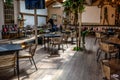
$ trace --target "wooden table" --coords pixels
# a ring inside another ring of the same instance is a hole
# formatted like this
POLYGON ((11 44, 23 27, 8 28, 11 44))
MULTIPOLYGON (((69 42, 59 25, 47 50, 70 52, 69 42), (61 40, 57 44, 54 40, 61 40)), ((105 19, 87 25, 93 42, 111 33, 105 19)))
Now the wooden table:
MULTIPOLYGON (((46 37, 48 42, 48 48, 49 48, 49 42, 50 42, 49 40, 50 40, 50 38, 61 37, 61 35, 60 34, 44 34, 43 36, 44 36, 44 41, 46 37)), ((44 42, 45 42, 45 41, 44 42)), ((44 43, 45 44, 45 43, 44 43)))
MULTIPOLYGON (((49 52, 49 46, 50 38, 61 37, 61 35, 59 34, 46 34, 42 35, 44 36, 44 45, 45 45, 45 38, 47 38, 47 42, 48 50, 49 52)), ((45 46, 44 46, 44 47, 45 47, 45 46)))

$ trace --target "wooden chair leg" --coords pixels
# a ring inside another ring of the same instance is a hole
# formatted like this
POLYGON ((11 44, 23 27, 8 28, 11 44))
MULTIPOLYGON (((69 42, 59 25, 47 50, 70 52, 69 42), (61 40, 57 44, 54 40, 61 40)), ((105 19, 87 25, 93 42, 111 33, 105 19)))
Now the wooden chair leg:
POLYGON ((38 70, 33 57, 32 56, 32 60, 34 65, 36 69, 37 70, 38 70))
POLYGON ((98 55, 100 48, 99 49, 98 47, 96 56, 98 56, 98 55))
POLYGON ((30 58, 29 59, 32 66, 32 62, 30 58))
POLYGON ((96 37, 94 44, 96 44, 97 39, 96 37))
POLYGON ((66 46, 68 49, 68 41, 65 41, 66 46))
POLYGON ((109 52, 109 60, 110 60, 112 56, 111 55, 109 52))
POLYGON ((105 59, 108 59, 107 54, 106 52, 105 55, 105 59))
POLYGON ((52 45, 52 51, 51 55, 54 54, 55 45, 52 45))
POLYGON ((98 51, 97 62, 98 62, 101 55, 101 50, 99 53, 98 51))
POLYGON ((116 60, 118 58, 119 54, 120 53, 116 53, 115 56, 116 60))
POLYGON ((105 77, 103 77, 103 80, 109 80, 105 77))
POLYGON ((63 45, 62 43, 62 48, 64 54, 64 50, 63 45))
POLYGON ((16 68, 14 68, 14 75, 16 75, 16 68))

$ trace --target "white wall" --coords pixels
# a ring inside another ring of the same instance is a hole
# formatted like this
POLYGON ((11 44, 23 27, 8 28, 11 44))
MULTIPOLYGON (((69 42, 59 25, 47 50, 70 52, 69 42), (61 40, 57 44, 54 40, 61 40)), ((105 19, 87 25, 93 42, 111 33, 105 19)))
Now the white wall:
POLYGON ((18 24, 18 18, 17 20, 19 9, 18 11, 18 7, 17 4, 18 6, 18 1, 16 0, 14 0, 14 24, 18 24))
MULTIPOLYGON (((34 16, 28 15, 24 15, 24 20, 25 18, 24 25, 24 26, 29 25, 34 25, 34 16)), ((25 2, 24 1, 20 1, 20 12, 23 13, 27 13, 34 14, 34 10, 30 10, 25 8, 25 2)), ((46 24, 46 17, 38 17, 38 26, 43 26, 41 25, 46 24)), ((37 15, 42 15, 47 16, 48 14, 47 13, 47 9, 37 9, 37 15)))
POLYGON ((0 39, 2 39, 1 30, 2 30, 2 26, 4 23, 4 19, 3 6, 3 0, 0 0, 0 11, 1 9, 0 14, 0 39))

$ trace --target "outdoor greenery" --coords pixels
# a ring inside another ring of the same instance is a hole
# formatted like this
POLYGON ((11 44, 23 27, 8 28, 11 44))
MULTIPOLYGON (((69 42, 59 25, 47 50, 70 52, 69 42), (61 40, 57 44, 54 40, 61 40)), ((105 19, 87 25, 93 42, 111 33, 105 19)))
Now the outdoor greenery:
POLYGON ((85 38, 88 34, 90 32, 86 29, 81 31, 82 41, 81 39, 82 43, 82 47, 85 48, 85 38))
POLYGON ((77 50, 79 48, 81 48, 81 23, 82 13, 84 10, 84 1, 86 0, 67 0, 63 3, 64 9, 64 10, 66 13, 68 15, 72 13, 74 14, 74 17, 75 25, 79 24, 79 29, 76 29, 76 33, 78 34, 78 37, 76 37, 77 41, 77 45, 76 43, 77 47, 76 45, 77 50))
POLYGON ((6 3, 10 5, 11 3, 12 5, 13 0, 6 0, 6 3))
POLYGON ((80 47, 81 48, 76 47, 75 46, 73 50, 76 51, 83 51, 84 49, 80 47))
POLYGON ((41 35, 44 31, 44 29, 40 29, 39 32, 41 35))

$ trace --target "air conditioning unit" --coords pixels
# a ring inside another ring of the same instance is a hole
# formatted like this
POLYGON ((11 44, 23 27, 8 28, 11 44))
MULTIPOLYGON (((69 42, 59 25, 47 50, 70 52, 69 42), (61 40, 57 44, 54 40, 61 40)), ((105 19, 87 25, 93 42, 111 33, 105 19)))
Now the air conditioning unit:
POLYGON ((63 6, 60 4, 55 4, 51 6, 54 8, 59 8, 63 6))
POLYGON ((86 4, 88 5, 92 5, 92 0, 86 0, 86 4))
POLYGON ((58 8, 62 7, 62 4, 58 2, 56 2, 51 6, 54 8, 58 8))

